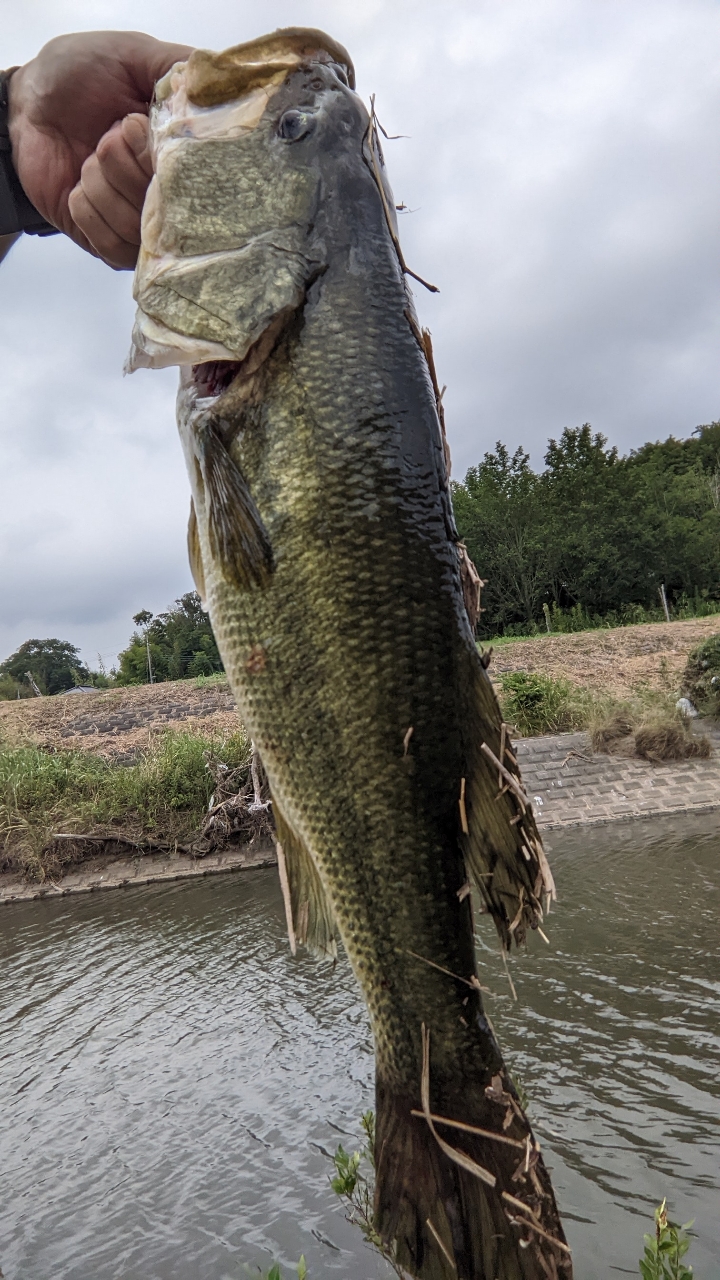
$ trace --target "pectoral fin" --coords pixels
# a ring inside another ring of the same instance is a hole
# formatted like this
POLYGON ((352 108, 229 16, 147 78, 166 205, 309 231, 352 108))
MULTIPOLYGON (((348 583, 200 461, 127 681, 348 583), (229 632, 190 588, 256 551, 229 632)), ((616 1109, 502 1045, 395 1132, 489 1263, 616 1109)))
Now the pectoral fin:
POLYGON ((196 512, 194 502, 191 497, 190 511, 187 534, 188 553, 191 572, 198 593, 204 608, 206 596, 204 573, 196 512))
POLYGON ((298 943, 318 953, 335 958, 337 954, 335 937, 336 929, 332 909, 313 859, 306 847, 291 829, 273 800, 273 809, 278 841, 278 857, 291 949, 294 953, 298 943))
POLYGON ((199 424, 196 430, 196 453, 204 490, 208 536, 212 557, 216 559, 224 576, 242 590, 267 585, 274 568, 273 553, 266 530, 244 477, 210 419, 199 424))

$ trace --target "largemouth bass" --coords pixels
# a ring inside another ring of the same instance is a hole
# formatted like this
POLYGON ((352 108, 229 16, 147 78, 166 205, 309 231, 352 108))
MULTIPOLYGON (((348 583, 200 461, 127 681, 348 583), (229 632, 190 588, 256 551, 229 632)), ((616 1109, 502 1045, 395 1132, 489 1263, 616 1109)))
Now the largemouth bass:
POLYGON ((146 201, 135 293, 139 305, 130 367, 181 366, 178 418, 191 486, 190 559, 243 720, 262 757, 271 787, 290 939, 331 954, 340 935, 368 1005, 376 1051, 376 1226, 402 1266, 419 1280, 537 1280, 572 1274, 570 1260, 547 1170, 483 1008, 475 956, 470 877, 506 948, 537 926, 553 883, 494 694, 465 613, 461 575, 463 555, 454 521, 429 345, 415 317, 374 119, 354 92, 354 68, 346 51, 320 32, 290 29, 219 54, 197 51, 160 81, 150 119, 156 170, 146 201))

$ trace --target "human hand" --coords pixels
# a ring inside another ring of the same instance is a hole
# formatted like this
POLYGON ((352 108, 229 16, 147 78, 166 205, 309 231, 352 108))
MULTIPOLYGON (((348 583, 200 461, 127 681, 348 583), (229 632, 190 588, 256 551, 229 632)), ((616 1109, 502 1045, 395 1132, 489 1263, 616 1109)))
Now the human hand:
POLYGON ((191 47, 163 42, 136 32, 93 32, 56 37, 43 47, 37 56, 14 73, 9 84, 9 125, 13 162, 26 195, 45 218, 81 246, 116 269, 133 269, 139 251, 141 206, 153 171, 148 149, 147 113, 155 82, 176 62, 188 58, 191 47))

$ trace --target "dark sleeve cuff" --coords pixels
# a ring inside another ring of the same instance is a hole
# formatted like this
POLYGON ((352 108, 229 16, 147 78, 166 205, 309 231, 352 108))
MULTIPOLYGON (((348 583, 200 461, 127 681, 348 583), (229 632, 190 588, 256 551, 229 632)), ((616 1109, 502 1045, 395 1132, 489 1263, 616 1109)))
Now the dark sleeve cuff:
POLYGON ((0 72, 0 236, 22 232, 41 236, 58 234, 58 229, 44 219, 28 198, 21 185, 13 165, 7 121, 7 83, 12 72, 0 72))

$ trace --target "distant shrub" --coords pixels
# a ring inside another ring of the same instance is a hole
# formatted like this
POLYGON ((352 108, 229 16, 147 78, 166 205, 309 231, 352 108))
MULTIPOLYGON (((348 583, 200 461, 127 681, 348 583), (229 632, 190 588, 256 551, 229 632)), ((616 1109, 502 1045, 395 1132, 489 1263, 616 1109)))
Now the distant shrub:
POLYGON ((707 640, 690 653, 683 677, 683 691, 701 713, 713 716, 720 716, 720 635, 716 635, 707 640))
POLYGON ((502 673, 500 677, 502 691, 501 702, 504 718, 522 736, 557 733, 583 728, 587 725, 592 706, 592 699, 587 693, 565 680, 556 680, 540 674, 522 672, 502 673))

